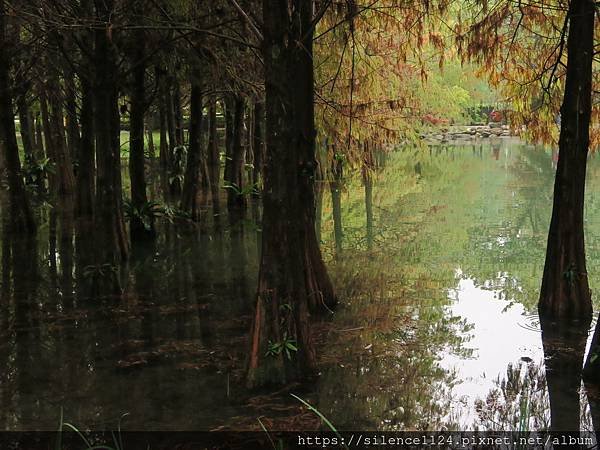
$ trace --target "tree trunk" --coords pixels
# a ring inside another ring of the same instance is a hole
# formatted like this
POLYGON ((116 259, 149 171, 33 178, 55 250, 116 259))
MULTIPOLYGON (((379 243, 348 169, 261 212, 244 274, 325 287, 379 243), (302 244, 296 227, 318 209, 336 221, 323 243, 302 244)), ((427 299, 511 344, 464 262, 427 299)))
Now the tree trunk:
MULTIPOLYGON (((90 219, 93 217, 94 209, 95 183, 95 149, 94 126, 94 90, 92 74, 90 68, 94 65, 93 54, 94 36, 92 30, 87 30, 82 38, 82 46, 86 49, 82 54, 82 62, 78 74, 81 85, 81 106, 80 115, 81 137, 78 149, 78 167, 76 181, 76 216, 90 219)), ((93 17, 93 5, 91 0, 81 0, 81 16, 93 17)))
POLYGON ((6 35, 6 14, 4 2, 0 2, 0 61, 3 61, 0 65, 0 150, 2 154, 3 165, 7 173, 11 222, 9 227, 16 231, 22 231, 31 233, 35 232, 36 227, 33 214, 25 187, 21 169, 14 118, 12 95, 9 76, 9 62, 6 35))
POLYGON ((584 237, 584 196, 591 113, 592 81, 592 62, 594 54, 594 25, 595 5, 589 0, 572 0, 568 10, 570 24, 567 44, 568 62, 564 96, 561 112, 561 128, 559 144, 559 157, 555 181, 553 210, 549 232, 545 265, 538 308, 541 316, 556 318, 591 318, 592 307, 586 267, 584 237))
POLYGON ((580 428, 580 396, 582 365, 586 346, 587 334, 590 320, 576 323, 554 322, 542 318, 541 323, 545 370, 551 414, 551 432, 562 432, 566 431, 577 432, 580 428))
POLYGON ((193 79, 191 90, 191 112, 189 136, 189 144, 186 170, 183 188, 181 206, 182 210, 191 215, 194 220, 199 219, 198 194, 198 190, 200 182, 200 172, 202 160, 202 125, 203 121, 202 112, 202 86, 197 80, 193 79))
MULTIPOLYGON (((80 129, 77 118, 77 110, 75 84, 75 75, 68 62, 64 61, 64 72, 65 98, 66 125, 67 139, 67 146, 70 158, 75 160, 78 156, 81 143, 80 129)), ((73 52, 73 48, 69 44, 68 51, 73 52)))
POLYGON ((120 133, 120 125, 118 103, 118 89, 115 78, 117 71, 116 57, 114 53, 110 21, 114 6, 114 0, 95 0, 97 19, 100 23, 105 24, 105 28, 99 27, 95 30, 96 81, 95 92, 95 120, 97 163, 97 183, 95 225, 99 235, 97 253, 99 263, 115 265, 121 260, 127 258, 129 250, 125 229, 122 208, 119 137, 120 133))
POLYGON ((371 148, 367 142, 364 143, 364 158, 362 171, 364 187, 365 187, 365 200, 366 222, 366 229, 367 249, 372 251, 373 245, 373 185, 372 172, 374 168, 374 160, 371 148))
POLYGON ((81 138, 78 159, 79 162, 76 181, 76 212, 79 217, 93 217, 93 212, 95 189, 94 190, 95 160, 94 123, 93 86, 87 74, 80 76, 81 81, 82 97, 80 117, 81 129, 81 138))
POLYGON ((224 181, 229 181, 231 178, 233 155, 234 118, 235 102, 232 95, 226 95, 224 100, 225 128, 225 156, 224 173, 223 177, 224 181))
POLYGON ((17 107, 20 125, 20 133, 22 141, 25 161, 31 168, 35 162, 35 148, 34 141, 35 135, 31 118, 31 113, 30 113, 25 94, 22 94, 17 99, 17 107))
POLYGON ((342 160, 337 158, 337 154, 334 153, 334 159, 332 163, 332 171, 331 175, 330 188, 332 200, 332 211, 334 226, 334 231, 335 253, 337 258, 341 257, 343 249, 342 243, 343 239, 342 210, 341 201, 343 170, 343 164, 342 160))
POLYGON ((312 2, 293 0, 278 2, 263 0, 263 16, 265 43, 263 49, 266 83, 266 139, 267 147, 264 178, 264 206, 262 226, 262 251, 256 305, 251 333, 251 347, 247 382, 249 387, 286 381, 313 373, 316 366, 316 359, 309 328, 309 308, 326 310, 334 305, 336 300, 316 239, 315 228, 314 179, 315 170, 314 81, 312 51, 313 34, 308 25, 312 19, 312 2))
POLYGON ((253 163, 252 182, 256 189, 255 192, 255 196, 258 196, 258 187, 260 183, 263 170, 264 150, 264 129, 263 125, 264 119, 264 103, 256 101, 254 105, 254 129, 253 136, 254 140, 253 145, 253 163))
POLYGON ((217 222, 220 214, 220 174, 221 170, 217 131, 217 115, 216 100, 211 98, 208 111, 209 117, 208 152, 208 166, 213 212, 217 222))
POLYGON ((174 90, 167 89, 167 122, 169 138, 169 176, 169 190, 171 195, 176 198, 180 196, 181 192, 182 160, 183 155, 182 140, 182 135, 180 131, 179 106, 179 90, 176 81, 174 81, 174 90))
POLYGON ((71 156, 68 149, 64 131, 64 117, 62 105, 63 99, 59 97, 60 93, 60 84, 57 78, 51 76, 43 86, 40 100, 42 112, 42 119, 44 122, 44 135, 46 142, 46 146, 49 158, 55 163, 56 169, 54 177, 53 192, 59 195, 73 195, 75 187, 75 178, 71 156))
POLYGON ((230 214, 236 215, 245 208, 245 197, 243 194, 244 182, 243 184, 244 158, 243 135, 243 123, 245 106, 245 102, 243 98, 238 96, 235 100, 234 105, 234 110, 233 129, 231 147, 231 162, 228 176, 225 180, 228 184, 228 190, 227 205, 230 214))
POLYGON ((159 115, 159 130, 160 134, 159 147, 159 157, 161 169, 164 171, 168 170, 169 164, 169 153, 167 117, 167 107, 165 83, 163 74, 159 67, 157 66, 155 71, 159 87, 158 105, 159 115))
POLYGON ((148 203, 146 188, 144 141, 144 119, 146 107, 145 78, 146 65, 145 60, 145 34, 143 30, 138 30, 132 35, 134 48, 132 54, 133 75, 131 97, 130 134, 130 145, 129 168, 131 183, 130 233, 132 242, 146 241, 155 237, 153 212, 147 209, 148 203))

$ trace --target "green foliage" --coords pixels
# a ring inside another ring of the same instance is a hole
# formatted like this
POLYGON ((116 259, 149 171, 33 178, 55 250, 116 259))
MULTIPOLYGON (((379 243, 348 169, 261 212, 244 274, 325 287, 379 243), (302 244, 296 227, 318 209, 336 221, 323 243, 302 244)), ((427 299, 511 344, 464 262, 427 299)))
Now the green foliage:
POLYGON ((288 336, 286 331, 283 336, 283 340, 280 342, 275 342, 269 341, 267 351, 265 355, 273 357, 278 356, 284 353, 289 360, 293 359, 292 358, 292 352, 297 353, 298 349, 296 340, 288 336))
POLYGON ((83 276, 84 278, 96 281, 102 279, 115 276, 117 272, 117 268, 113 265, 108 263, 102 264, 89 265, 83 268, 83 276))
POLYGON ((124 214, 129 219, 135 219, 139 220, 147 231, 151 231, 154 220, 165 215, 165 210, 159 203, 152 201, 148 201, 139 206, 135 206, 129 198, 124 201, 124 214))
POLYGON ((54 174, 56 170, 56 164, 49 159, 50 158, 45 157, 37 161, 26 162, 23 168, 24 175, 29 184, 37 184, 41 182, 48 177, 48 174, 54 174))
POLYGON ((251 196, 249 195, 255 196, 260 194, 259 183, 248 184, 241 188, 236 185, 238 184, 233 183, 225 182, 223 188, 229 190, 233 191, 236 195, 244 197, 251 196))

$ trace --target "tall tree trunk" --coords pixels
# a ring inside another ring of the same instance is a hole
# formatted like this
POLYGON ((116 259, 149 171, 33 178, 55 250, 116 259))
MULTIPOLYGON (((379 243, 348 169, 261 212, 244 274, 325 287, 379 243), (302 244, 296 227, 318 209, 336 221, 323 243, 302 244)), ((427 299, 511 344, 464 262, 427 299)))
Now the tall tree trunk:
MULTIPOLYGON (((94 211, 95 183, 95 142, 94 119, 94 82, 91 68, 94 63, 93 53, 94 35, 92 30, 86 30, 82 38, 82 45, 85 50, 82 54, 82 62, 78 74, 81 86, 81 106, 80 115, 81 137, 78 149, 78 167, 76 181, 76 216, 81 217, 92 218, 94 211)), ((82 17, 93 17, 93 0, 81 0, 80 7, 82 17)))
POLYGON ((213 211, 216 222, 220 214, 220 166, 220 157, 218 145, 217 126, 217 107, 215 98, 211 98, 208 111, 209 117, 208 144, 208 158, 207 156, 213 211))
POLYGON ((252 182, 256 188, 255 195, 258 195, 258 187, 260 183, 263 170, 264 152, 264 102, 257 101, 254 105, 254 129, 253 136, 254 140, 253 145, 253 161, 252 182))
POLYGON ((235 104, 234 97, 231 95, 226 95, 224 99, 225 130, 225 160, 223 177, 224 181, 229 181, 231 178, 233 159, 233 147, 235 104))
POLYGON ((189 146, 188 150, 186 171, 184 179, 181 206, 182 210, 190 214, 195 221, 199 218, 198 195, 198 190, 200 182, 200 175, 202 159, 202 101, 202 86, 193 76, 191 90, 191 113, 189 135, 189 146))
POLYGON ((33 214, 25 187, 21 169, 14 118, 13 103, 9 74, 9 61, 6 34, 6 16, 5 3, 0 1, 0 61, 3 61, 0 65, 0 150, 4 167, 7 172, 11 221, 11 228, 16 231, 35 232, 36 227, 33 214))
POLYGON ((62 105, 62 99, 57 96, 60 88, 59 79, 49 81, 48 87, 49 91, 55 93, 48 96, 50 111, 51 133, 52 131, 51 139, 54 147, 53 151, 55 159, 58 182, 58 191, 59 195, 73 195, 75 187, 75 177, 71 154, 67 145, 64 123, 64 113, 62 105))
POLYGON ((176 198, 181 194, 181 186, 182 166, 181 168, 183 154, 182 141, 182 134, 179 127, 181 126, 179 117, 178 106, 180 102, 179 98, 179 91, 176 81, 172 80, 173 86, 170 86, 166 91, 167 122, 169 139, 169 190, 171 195, 176 198))
POLYGON ((144 241, 155 237, 154 222, 152 212, 146 208, 148 203, 145 169, 144 136, 144 119, 146 107, 145 78, 146 65, 145 60, 145 34, 143 30, 138 30, 133 33, 132 70, 131 112, 130 121, 130 147, 129 168, 131 183, 130 233, 132 242, 144 241))
POLYGON ((182 104, 181 92, 179 80, 175 79, 174 81, 173 100, 173 106, 175 125, 175 134, 176 146, 180 147, 185 144, 182 104))
POLYGON ((84 74, 80 77, 81 81, 82 97, 80 116, 81 130, 81 139, 79 147, 78 163, 79 162, 76 181, 76 212, 79 217, 93 217, 93 211, 95 191, 94 185, 95 169, 95 154, 94 123, 93 86, 88 74, 84 74))
POLYGON ((120 260, 128 258, 129 249, 126 234, 122 208, 119 137, 120 133, 120 122, 118 104, 118 87, 116 81, 117 68, 115 52, 113 48, 111 18, 114 6, 114 0, 95 0, 97 20, 106 26, 95 29, 96 80, 94 105, 97 160, 97 184, 95 224, 99 235, 97 253, 99 263, 116 265, 120 260))
POLYGON ((159 130, 160 134, 159 145, 159 154, 160 166, 163 171, 168 170, 169 164, 169 151, 167 123, 167 107, 165 83, 164 76, 159 66, 157 66, 155 71, 159 87, 159 94, 157 102, 158 103, 159 119, 159 130))
POLYGON ((234 107, 233 132, 231 139, 231 162, 228 176, 225 180, 229 186, 228 190, 227 205, 230 214, 237 214, 245 208, 245 198, 242 192, 244 185, 243 181, 244 161, 243 130, 243 123, 245 106, 245 102, 243 98, 239 96, 235 98, 234 107))
POLYGON ((152 162, 155 160, 156 154, 154 139, 154 130, 155 120, 152 114, 146 122, 146 133, 148 144, 148 152, 150 161, 152 162))
MULTIPOLYGON (((64 76, 64 84, 65 100, 64 98, 66 117, 66 126, 67 146, 70 158, 75 160, 78 156, 81 143, 81 138, 79 124, 77 118, 77 107, 75 86, 75 74, 70 66, 68 62, 64 62, 64 68, 63 72, 64 76)), ((68 51, 73 52, 73 48, 69 45, 68 51)))
POLYGON ((337 155, 334 151, 331 174, 330 188, 332 200, 332 207, 334 227, 334 237, 336 257, 341 257, 343 249, 342 243, 343 239, 342 211, 341 202, 343 171, 343 161, 337 157, 337 155))
POLYGON ((553 209, 549 232, 545 265, 538 308, 541 315, 545 317, 562 318, 586 318, 592 315, 592 307, 586 266, 584 236, 584 194, 591 114, 592 82, 592 64, 594 53, 594 28, 595 4, 589 0, 571 0, 569 8, 569 32, 567 44, 568 60, 564 97, 561 112, 561 128, 559 144, 559 157, 555 181, 553 209))
POLYGON ((365 201, 366 223, 366 229, 367 249, 372 251, 373 245, 373 183, 372 172, 374 168, 374 160, 371 148, 368 142, 365 142, 364 147, 364 158, 362 171, 363 181, 365 189, 365 201))
POLYGON ((251 345, 247 383, 251 386, 263 385, 272 382, 282 382, 314 373, 316 358, 309 328, 309 309, 326 310, 334 305, 336 300, 316 239, 315 225, 314 177, 316 169, 314 111, 314 81, 312 51, 313 33, 309 25, 312 20, 312 3, 304 0, 291 0, 276 2, 263 0, 264 45, 263 49, 266 83, 266 139, 267 147, 264 178, 264 205, 262 227, 262 251, 255 312, 250 338, 251 345))
POLYGON ((20 134, 21 136, 25 161, 31 168, 35 162, 35 133, 33 128, 32 117, 27 102, 25 92, 17 98, 17 107, 20 125, 20 134))

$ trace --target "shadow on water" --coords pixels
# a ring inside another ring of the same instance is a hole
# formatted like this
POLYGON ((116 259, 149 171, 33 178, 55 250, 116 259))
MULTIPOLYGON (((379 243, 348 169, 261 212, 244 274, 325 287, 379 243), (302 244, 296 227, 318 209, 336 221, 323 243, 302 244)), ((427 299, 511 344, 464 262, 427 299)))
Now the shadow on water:
MULTIPOLYGON (((2 214, 0 310, 0 386, 0 426, 5 430, 55 429, 62 408, 69 421, 86 428, 112 427, 125 411, 130 413, 123 425, 128 429, 195 430, 258 427, 257 416, 272 428, 316 428, 320 421, 289 397, 289 391, 301 393, 340 429, 419 430, 454 429, 516 429, 524 424, 531 430, 571 430, 599 425, 599 395, 593 385, 582 388, 581 369, 589 327, 565 328, 538 321, 535 313, 551 200, 554 161, 549 153, 506 140, 465 146, 447 146, 425 150, 405 148, 386 155, 375 154, 374 170, 344 178, 343 189, 319 189, 319 237, 342 303, 333 319, 316 320, 313 327, 322 371, 316 385, 290 386, 281 391, 247 392, 243 380, 261 237, 258 204, 254 200, 240 220, 195 226, 175 220, 159 224, 158 242, 135 247, 130 260, 117 272, 120 295, 98 289, 96 281, 110 269, 94 267, 95 244, 92 224, 74 219, 71 205, 61 202, 50 209, 37 240, 24 240, 8 234, 6 215, 2 214)), ((600 288, 600 202, 593 197, 600 192, 600 164, 591 160, 586 211, 590 284, 595 291, 600 288)))

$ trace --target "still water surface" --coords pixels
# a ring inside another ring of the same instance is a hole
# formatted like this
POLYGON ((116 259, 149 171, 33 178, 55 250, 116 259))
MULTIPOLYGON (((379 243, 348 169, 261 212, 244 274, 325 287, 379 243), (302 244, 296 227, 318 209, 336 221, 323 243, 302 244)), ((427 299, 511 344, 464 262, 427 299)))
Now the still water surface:
MULTIPOLYGON (((60 207, 45 211, 49 223, 33 245, 3 237, 0 348, 0 428, 7 430, 56 429, 62 409, 66 420, 83 428, 112 427, 125 412, 124 429, 194 430, 257 427, 257 417, 275 428, 302 428, 316 426, 318 421, 288 394, 294 391, 316 405, 339 429, 515 429, 526 406, 529 429, 547 428, 552 420, 574 421, 589 429, 591 418, 585 389, 572 369, 587 337, 585 331, 542 336, 535 312, 549 218, 555 162, 551 153, 508 140, 471 145, 399 150, 384 157, 373 175, 373 228, 367 228, 364 187, 361 178, 345 180, 341 195, 343 235, 336 246, 329 189, 323 189, 321 229, 322 246, 342 302, 334 317, 317 321, 314 326, 322 370, 316 386, 294 386, 282 391, 247 392, 242 382, 253 293, 256 281, 259 229, 251 219, 222 233, 166 224, 156 247, 137 252, 120 274, 123 298, 101 297, 88 289, 84 255, 78 249, 78 228, 60 207)), ((600 162, 592 156, 589 169, 586 212, 588 270, 593 293, 600 289, 600 162)))

